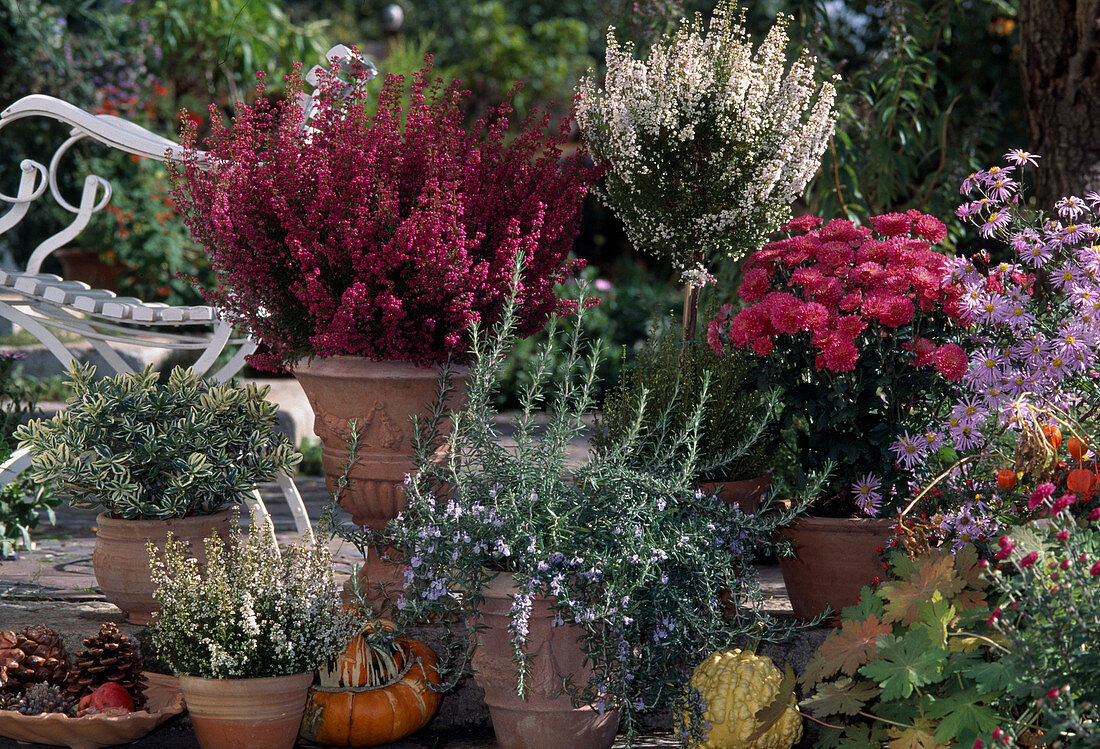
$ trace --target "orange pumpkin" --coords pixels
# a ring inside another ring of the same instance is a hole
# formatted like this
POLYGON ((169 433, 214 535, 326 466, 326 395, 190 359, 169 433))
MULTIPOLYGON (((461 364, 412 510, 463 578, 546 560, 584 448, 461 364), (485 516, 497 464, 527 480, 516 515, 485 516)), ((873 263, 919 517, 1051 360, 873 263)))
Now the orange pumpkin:
MULTIPOLYGON (((404 649, 397 638, 387 645, 372 644, 367 637, 357 636, 351 640, 341 657, 334 662, 320 668, 318 681, 322 687, 351 687, 376 686, 387 682, 402 670, 404 663, 404 649)), ((392 631, 397 627, 391 620, 377 619, 374 624, 382 629, 392 631)), ((369 628, 363 632, 370 632, 369 628)))
POLYGON ((1047 441, 1053 449, 1057 450, 1062 442, 1062 434, 1059 427, 1056 425, 1044 425, 1042 429, 1043 434, 1047 441))
POLYGON ((1079 461, 1082 459, 1087 447, 1085 443, 1075 436, 1071 436, 1066 440, 1067 450, 1073 459, 1079 461))
POLYGON ((1089 469, 1079 468, 1069 472, 1066 482, 1068 489, 1079 494, 1084 494, 1091 488, 1096 476, 1089 469))
POLYGON ((1011 490, 1016 486, 1018 477, 1014 469, 1008 468, 1004 468, 997 471, 996 475, 997 485, 1000 489, 1007 490, 1011 490))
MULTIPOLYGON (((437 669, 437 659, 433 651, 422 642, 397 637, 402 656, 402 668, 389 682, 378 686, 312 686, 310 690, 300 735, 309 741, 328 746, 375 746, 396 741, 422 728, 434 716, 443 695, 431 687, 441 685, 441 677, 437 669)), ((363 646, 354 641, 349 646, 349 651, 363 646)))

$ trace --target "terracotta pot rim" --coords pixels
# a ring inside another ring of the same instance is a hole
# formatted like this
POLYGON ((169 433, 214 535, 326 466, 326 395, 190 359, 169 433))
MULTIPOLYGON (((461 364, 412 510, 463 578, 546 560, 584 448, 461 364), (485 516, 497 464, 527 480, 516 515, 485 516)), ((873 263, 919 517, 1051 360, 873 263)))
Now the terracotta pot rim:
POLYGON ((881 518, 859 517, 836 518, 824 516, 803 515, 796 518, 793 525, 787 528, 800 526, 809 529, 832 529, 839 525, 851 527, 872 528, 878 529, 891 527, 895 522, 893 518, 881 518))
MULTIPOLYGON (((329 374, 329 370, 341 366, 346 367, 369 368, 382 375, 393 373, 406 377, 413 375, 436 378, 441 365, 437 364, 422 366, 399 360, 375 360, 364 356, 337 355, 333 356, 307 356, 287 368, 294 376, 301 372, 307 374, 329 374)), ((452 372, 460 377, 466 375, 471 371, 471 367, 466 365, 451 365, 452 372)))
POLYGON ((159 527, 168 522, 178 525, 201 524, 209 522, 213 519, 219 519, 230 516, 234 508, 227 508, 214 513, 157 519, 140 518, 136 519, 128 519, 112 517, 107 511, 100 512, 96 517, 97 525, 113 525, 119 527, 139 527, 143 525, 154 527, 159 527))
POLYGON ((295 677, 300 678, 307 676, 313 677, 313 671, 304 671, 295 673, 264 677, 230 677, 224 678, 195 676, 186 674, 180 674, 177 676, 182 686, 185 682, 206 684, 215 683, 235 683, 242 684, 247 683, 261 688, 266 684, 285 681, 295 677))

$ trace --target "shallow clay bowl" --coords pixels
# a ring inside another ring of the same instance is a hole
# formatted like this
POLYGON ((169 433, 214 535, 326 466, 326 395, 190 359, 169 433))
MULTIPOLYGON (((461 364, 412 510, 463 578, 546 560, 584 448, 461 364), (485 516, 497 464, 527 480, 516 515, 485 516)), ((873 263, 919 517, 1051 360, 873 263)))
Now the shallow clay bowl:
POLYGON ((92 715, 81 717, 69 717, 59 713, 26 716, 14 711, 0 710, 0 735, 24 742, 69 746, 73 749, 90 749, 132 742, 145 736, 166 720, 181 713, 184 708, 177 678, 146 672, 147 685, 146 690, 147 705, 144 710, 121 716, 92 715))

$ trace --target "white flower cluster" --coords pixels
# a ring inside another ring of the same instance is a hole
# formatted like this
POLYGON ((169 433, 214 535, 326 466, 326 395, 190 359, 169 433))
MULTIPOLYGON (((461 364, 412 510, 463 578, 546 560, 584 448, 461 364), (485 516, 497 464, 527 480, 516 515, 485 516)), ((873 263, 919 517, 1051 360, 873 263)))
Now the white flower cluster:
POLYGON ((681 270, 723 252, 737 259, 758 246, 782 221, 817 170, 835 123, 834 85, 815 83, 815 61, 805 56, 787 67, 787 21, 781 16, 757 50, 733 12, 731 0, 723 0, 706 26, 699 16, 657 42, 645 61, 634 59, 632 45, 620 46, 611 29, 606 54, 607 74, 603 90, 590 77, 581 82, 577 117, 592 156, 609 166, 601 196, 624 221, 631 240, 638 248, 669 256, 681 270))
POLYGON ((359 626, 342 608, 327 549, 317 545, 277 547, 269 527, 263 530, 255 528, 247 539, 242 539, 239 532, 224 545, 215 536, 205 540, 206 566, 201 569, 184 544, 170 540, 163 557, 154 553, 151 564, 152 577, 161 609, 149 630, 156 655, 179 673, 208 678, 240 678, 285 675, 313 670, 342 652, 359 626))

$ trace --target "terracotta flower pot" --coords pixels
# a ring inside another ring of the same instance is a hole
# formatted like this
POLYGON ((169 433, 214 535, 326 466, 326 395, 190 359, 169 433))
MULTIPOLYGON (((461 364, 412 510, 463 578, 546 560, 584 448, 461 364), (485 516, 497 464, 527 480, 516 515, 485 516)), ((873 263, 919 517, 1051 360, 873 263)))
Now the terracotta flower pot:
POLYGON ((737 507, 747 514, 754 514, 759 506, 764 495, 770 487, 772 479, 771 473, 765 473, 754 478, 736 481, 722 482, 703 482, 699 486, 706 494, 716 494, 723 502, 732 507, 737 507))
POLYGON ((202 541, 216 529, 220 537, 227 537, 230 529, 231 511, 226 510, 212 515, 201 515, 163 520, 128 520, 112 518, 106 512, 97 516, 97 536, 93 554, 93 566, 98 584, 107 600, 120 608, 130 623, 144 625, 149 623, 158 606, 153 597, 154 587, 150 578, 150 559, 146 544, 150 541, 162 552, 169 532, 178 540, 190 542, 193 554, 201 563, 206 560, 202 541))
POLYGON ((265 678, 227 679, 210 679, 181 675, 179 681, 198 741, 202 749, 250 749, 257 746, 266 749, 290 749, 295 745, 305 709, 308 689, 313 680, 313 672, 265 678))
MULTIPOLYGON (((413 433, 410 415, 424 415, 437 394, 439 372, 437 368, 424 368, 401 362, 374 362, 361 357, 337 356, 303 361, 294 367, 293 373, 303 389, 315 413, 314 429, 322 443, 322 463, 329 491, 335 491, 349 457, 347 442, 350 436, 349 421, 355 418, 360 435, 357 461, 349 475, 350 485, 341 493, 340 506, 347 510, 357 525, 380 530, 405 507, 404 478, 412 471, 413 433)), ((455 389, 448 403, 452 408, 458 406, 464 397, 467 369, 459 368, 455 374, 455 389)))
POLYGON ((534 599, 529 619, 529 632, 525 650, 531 660, 524 699, 517 695, 513 647, 509 627, 514 593, 518 590, 507 575, 499 575, 483 592, 480 624, 485 627, 474 630, 476 647, 472 659, 476 681, 484 690, 498 744, 501 749, 597 749, 613 745, 620 717, 616 709, 600 713, 592 707, 573 707, 570 698, 562 692, 562 678, 568 675, 574 684, 584 685, 591 676, 579 640, 581 628, 569 624, 553 627, 552 599, 540 596, 534 599))
POLYGON ((111 265, 104 261, 95 250, 81 247, 62 247, 52 253, 61 263, 63 277, 67 280, 82 281, 95 288, 118 292, 123 269, 121 265, 111 265))
POLYGON ((792 542, 796 556, 779 558, 781 570, 795 617, 808 619, 818 615, 828 607, 834 611, 827 623, 837 626, 841 608, 856 604, 863 585, 871 585, 874 577, 881 575, 882 570, 876 549, 885 547, 892 536, 893 521, 888 519, 803 517, 782 532, 784 537, 792 542))

